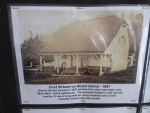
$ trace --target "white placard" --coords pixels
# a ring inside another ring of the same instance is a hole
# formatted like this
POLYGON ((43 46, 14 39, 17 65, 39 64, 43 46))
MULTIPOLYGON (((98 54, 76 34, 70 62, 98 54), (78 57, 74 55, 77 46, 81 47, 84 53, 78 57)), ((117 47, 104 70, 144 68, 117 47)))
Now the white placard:
POLYGON ((120 113, 136 113, 136 108, 132 107, 115 107, 117 108, 113 107, 115 108, 75 108, 61 109, 22 109, 22 113, 48 113, 52 112, 59 113, 92 113, 90 112, 99 113, 113 113, 111 112, 120 113))
POLYGON ((141 113, 150 113, 150 106, 145 106, 143 107, 142 108, 141 113))
POLYGON ((11 6, 11 15, 13 38, 14 55, 15 55, 17 71, 19 80, 19 86, 21 101, 22 104, 55 104, 78 103, 138 103, 140 89, 146 48, 149 23, 149 6, 123 6, 91 7, 70 7, 48 6, 11 6))

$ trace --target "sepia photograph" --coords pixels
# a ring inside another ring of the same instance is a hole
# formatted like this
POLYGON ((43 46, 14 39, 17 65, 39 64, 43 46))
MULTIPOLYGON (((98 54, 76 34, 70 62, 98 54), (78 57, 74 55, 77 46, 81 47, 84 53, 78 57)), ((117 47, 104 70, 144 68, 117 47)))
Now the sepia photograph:
POLYGON ((148 9, 141 6, 123 6, 92 7, 77 7, 45 6, 11 6, 11 13, 10 17, 12 28, 12 44, 14 59, 15 57, 14 63, 16 71, 18 83, 18 89, 20 92, 20 100, 22 104, 51 104, 82 103, 138 103, 144 64, 147 42, 148 33, 149 11, 148 9))
POLYGON ((137 64, 142 33, 143 17, 143 11, 117 10, 119 11, 48 11, 38 10, 34 11, 30 10, 18 10, 18 19, 20 43, 22 62, 24 78, 25 84, 53 84, 88 83, 119 83, 128 84, 136 82, 137 64))

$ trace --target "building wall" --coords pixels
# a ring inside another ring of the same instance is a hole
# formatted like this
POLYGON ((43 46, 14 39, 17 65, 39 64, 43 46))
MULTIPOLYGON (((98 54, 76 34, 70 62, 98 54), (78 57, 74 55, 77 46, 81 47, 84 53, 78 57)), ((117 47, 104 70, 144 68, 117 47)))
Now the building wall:
POLYGON ((67 64, 65 65, 66 67, 67 68, 71 67, 71 56, 69 55, 65 55, 65 57, 62 57, 59 61, 59 67, 62 67, 63 63, 67 64))
POLYGON ((117 34, 108 47, 104 53, 107 54, 111 54, 112 56, 111 72, 112 71, 117 71, 127 69, 127 62, 129 51, 129 35, 128 30, 130 29, 126 26, 121 26, 117 34))
MULTIPOLYGON (((76 56, 75 55, 75 59, 72 55, 71 58, 71 67, 76 67, 76 59, 75 61, 76 56)), ((78 67, 81 67, 82 58, 78 60, 78 67)), ((78 57, 80 58, 82 56, 79 55, 78 57)))
POLYGON ((99 66, 100 65, 98 60, 97 59, 94 55, 90 56, 89 57, 89 66, 99 66))
MULTIPOLYGON (((80 59, 79 58, 78 65, 79 69, 80 67, 93 66, 100 66, 100 61, 94 56, 96 55, 92 55, 88 56, 88 61, 86 62, 82 62, 85 60, 83 59, 84 57, 80 59), (86 64, 83 64, 84 63, 86 64)), ((59 67, 62 67, 62 65, 65 61, 66 66, 65 64, 66 68, 75 67, 76 67, 76 60, 70 55, 66 55, 66 58, 60 58, 59 63, 59 67)), ((109 59, 108 61, 109 58, 106 56, 107 61, 106 59, 105 61, 105 59, 103 56, 101 63, 106 64, 103 66, 107 67, 110 67, 111 64, 109 59)), ((46 62, 42 65, 44 65, 44 67, 50 66, 54 66, 55 64, 55 62, 46 62)))
POLYGON ((111 65, 111 60, 110 56, 104 56, 104 54, 100 57, 99 55, 98 57, 103 59, 99 60, 93 55, 89 57, 89 66, 100 66, 100 64, 103 64, 103 67, 110 67, 111 65))

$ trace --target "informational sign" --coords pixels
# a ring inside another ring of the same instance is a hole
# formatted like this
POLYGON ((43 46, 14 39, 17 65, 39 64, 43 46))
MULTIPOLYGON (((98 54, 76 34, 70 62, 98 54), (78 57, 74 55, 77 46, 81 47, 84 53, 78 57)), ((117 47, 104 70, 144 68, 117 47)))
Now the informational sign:
POLYGON ((24 109, 23 108, 22 113, 92 113, 90 112, 99 113, 113 113, 111 112, 120 113, 136 113, 136 108, 132 107, 117 107, 115 108, 75 108, 61 109, 24 109))
POLYGON ((150 106, 143 106, 141 112, 142 113, 150 113, 150 106))
POLYGON ((140 89, 143 72, 143 68, 148 34, 149 22, 149 7, 145 6, 117 6, 95 7, 71 7, 63 6, 65 7, 55 6, 10 6, 10 19, 12 27, 12 47, 14 51, 14 61, 16 69, 19 90, 22 104, 58 104, 81 103, 138 103, 140 89))

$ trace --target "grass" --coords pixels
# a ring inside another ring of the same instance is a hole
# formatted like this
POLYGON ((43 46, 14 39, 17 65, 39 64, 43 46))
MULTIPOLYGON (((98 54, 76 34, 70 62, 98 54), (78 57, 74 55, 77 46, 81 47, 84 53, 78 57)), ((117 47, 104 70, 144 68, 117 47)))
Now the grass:
POLYGON ((106 75, 98 76, 100 75, 94 75, 84 74, 80 76, 52 76, 49 74, 39 74, 38 77, 34 78, 25 78, 25 83, 28 84, 63 84, 80 83, 101 83, 105 84, 103 83, 110 84, 134 84, 136 80, 136 70, 134 69, 130 70, 125 70, 127 71, 113 73, 106 75))

